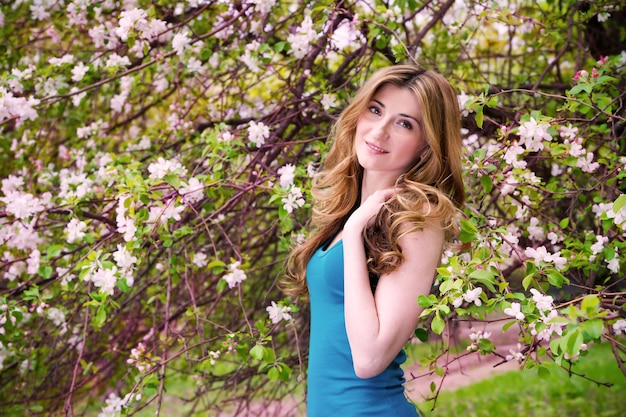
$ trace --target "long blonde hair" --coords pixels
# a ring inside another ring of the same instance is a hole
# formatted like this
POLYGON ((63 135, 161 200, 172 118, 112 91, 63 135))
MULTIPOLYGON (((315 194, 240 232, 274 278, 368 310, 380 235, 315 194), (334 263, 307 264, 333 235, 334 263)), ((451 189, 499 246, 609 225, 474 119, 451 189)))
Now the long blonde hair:
POLYGON ((436 72, 422 69, 414 65, 395 65, 377 71, 359 90, 352 101, 341 114, 330 133, 332 144, 321 171, 315 177, 312 188, 312 194, 315 200, 311 222, 312 232, 308 240, 293 250, 287 268, 287 279, 281 286, 288 295, 300 296, 307 294, 306 277, 306 267, 314 252, 340 230, 352 211, 358 208, 363 171, 357 160, 354 141, 358 119, 366 109, 375 93, 384 85, 391 84, 414 92, 422 112, 422 134, 428 146, 414 166, 397 180, 398 192, 387 202, 374 221, 364 232, 365 245, 370 273, 377 275, 391 272, 399 267, 403 260, 402 251, 397 242, 402 235, 423 229, 427 221, 436 222, 447 231, 447 240, 452 241, 457 232, 456 220, 466 198, 462 180, 462 149, 460 133, 461 119, 456 93, 445 78, 436 72))

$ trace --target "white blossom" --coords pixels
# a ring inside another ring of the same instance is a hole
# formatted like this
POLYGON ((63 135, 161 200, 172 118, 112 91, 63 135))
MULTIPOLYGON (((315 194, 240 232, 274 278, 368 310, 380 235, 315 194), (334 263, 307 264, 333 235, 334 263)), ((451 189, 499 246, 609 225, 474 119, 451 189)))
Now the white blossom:
POLYGON ((190 45, 191 40, 188 35, 188 31, 182 31, 184 32, 177 33, 174 37, 172 41, 172 47, 179 57, 182 57, 186 48, 190 45))
POLYGON ((567 262, 566 258, 560 256, 560 251, 553 253, 548 252, 544 245, 536 248, 537 249, 529 247, 525 249, 525 255, 529 258, 535 259, 534 260, 535 265, 539 266, 541 262, 552 263, 557 268, 555 269, 561 270, 565 268, 567 262))
POLYGON ((24 184, 24 180, 23 176, 19 176, 9 175, 8 177, 2 180, 2 184, 1 189, 4 195, 7 196, 11 193, 15 192, 21 189, 24 184))
POLYGON ((465 349, 468 351, 477 351, 478 349, 478 345, 481 340, 486 339, 488 340, 490 338, 491 334, 490 332, 484 332, 480 330, 476 330, 478 331, 472 331, 469 335, 469 339, 471 340, 471 344, 465 349))
POLYGON ((328 111, 329 109, 337 107, 338 103, 337 104, 337 99, 335 95, 325 94, 322 97, 321 101, 320 101, 324 109, 324 110, 328 111))
POLYGON ((510 316, 514 317, 518 320, 522 320, 525 318, 525 314, 521 311, 521 307, 520 303, 514 302, 512 304, 511 302, 511 307, 507 308, 504 309, 504 313, 510 316))
POLYGON ((181 188, 178 193, 183 196, 183 202, 186 204, 194 204, 198 202, 204 198, 204 184, 200 182, 196 177, 192 177, 187 184, 183 183, 181 188))
POLYGON ((250 121, 248 129, 248 139, 258 147, 261 147, 269 137, 270 134, 269 127, 260 122, 250 121))
POLYGON ((470 101, 475 99, 475 96, 471 95, 467 95, 463 90, 461 93, 457 95, 457 100, 459 105, 459 109, 462 113, 462 116, 468 116, 470 112, 475 112, 472 110, 467 109, 466 104, 470 101))
POLYGON ((538 151, 544 149, 543 140, 551 141, 552 137, 547 131, 550 126, 546 123, 538 123, 532 116, 529 121, 522 123, 519 128, 520 143, 524 145, 528 151, 538 151))
POLYGON ((208 258, 206 254, 202 252, 195 252, 193 255, 192 263, 198 267, 201 268, 205 267, 208 263, 208 258))
POLYGON ((112 53, 108 58, 105 64, 105 67, 109 68, 120 67, 125 67, 130 65, 131 64, 130 59, 126 56, 120 56, 115 53, 112 53))
POLYGON ((521 352, 522 349, 521 344, 518 343, 517 348, 517 350, 511 349, 509 349, 510 354, 505 357, 506 361, 515 360, 521 363, 524 359, 524 355, 521 352))
POLYGON ((312 20, 310 16, 306 16, 301 24, 297 29, 295 33, 290 34, 287 40, 290 44, 293 55, 298 59, 304 58, 310 49, 310 43, 314 41, 319 37, 318 33, 314 29, 312 20))
POLYGON ((343 19, 333 33, 330 39, 330 46, 338 50, 343 50, 351 46, 359 47, 364 41, 363 35, 356 29, 357 22, 354 20, 343 19))
POLYGON ((268 14, 271 10, 271 8, 275 5, 276 1, 277 0, 250 0, 250 4, 251 3, 255 5, 255 10, 259 12, 260 14, 264 16, 268 14))
POLYGON ((92 282, 95 286, 99 288, 100 292, 110 295, 112 295, 117 281, 117 276, 116 276, 118 269, 114 265, 111 269, 103 268, 99 268, 91 274, 86 276, 86 279, 92 282))
POLYGON ((121 415, 122 409, 126 407, 130 399, 130 395, 126 395, 122 400, 116 393, 111 393, 108 397, 105 402, 106 404, 98 415, 98 417, 118 417, 121 415))
POLYGON ((614 331, 616 335, 626 334, 626 320, 622 319, 618 319, 612 326, 614 331))
POLYGON ((228 283, 229 288, 233 288, 245 280, 247 277, 244 271, 240 267, 240 262, 237 261, 232 263, 229 267, 230 272, 222 278, 228 283))
POLYGON ((85 235, 84 231, 87 227, 86 223, 75 218, 73 218, 67 225, 64 231, 67 235, 66 239, 68 243, 74 243, 74 242, 82 239, 85 235))
POLYGON ((287 196, 281 199, 284 208, 288 213, 292 213, 296 209, 302 207, 305 203, 302 192, 300 188, 292 186, 289 190, 287 196))
POLYGON ((11 191, 4 197, 0 197, 1 202, 5 203, 5 209, 7 214, 15 216, 18 219, 25 219, 45 210, 49 202, 50 197, 49 193, 45 194, 49 197, 38 198, 29 193, 18 191, 11 191))
POLYGON ((553 306, 553 298, 550 296, 544 295, 536 289, 533 288, 529 290, 533 295, 532 299, 535 301, 537 308, 542 311, 552 310, 553 306))
POLYGON ((61 335, 67 333, 67 326, 65 313, 61 310, 55 307, 50 307, 47 311, 47 316, 56 326, 61 328, 60 333, 61 335))
POLYGON ((483 289, 479 287, 475 288, 476 289, 466 291, 463 295, 463 298, 466 302, 471 303, 473 302, 476 306, 481 306, 482 302, 480 298, 480 294, 482 293, 483 289))
POLYGON ((285 321, 291 320, 291 316, 289 313, 292 309, 288 306, 278 305, 276 302, 272 301, 270 306, 266 307, 266 310, 269 314, 269 316, 273 324, 279 323, 282 320, 287 320, 285 321))
POLYGON ((127 40, 129 31, 135 27, 139 23, 145 24, 147 15, 146 11, 138 8, 135 8, 131 10, 126 10, 121 12, 119 22, 119 27, 116 28, 114 32, 123 42, 127 40))
POLYGON ((617 252, 617 248, 615 248, 615 254, 613 258, 609 260, 610 259, 605 259, 605 263, 607 264, 607 268, 612 272, 615 274, 619 273, 620 269, 620 258, 617 252))
POLYGON ((117 244, 117 251, 113 253, 113 258, 119 268, 123 270, 127 270, 133 268, 138 259, 134 256, 127 250, 125 245, 121 244, 117 244))
POLYGON ((167 160, 162 157, 159 157, 156 162, 152 163, 148 166, 148 170, 150 173, 150 178, 157 179, 163 179, 166 175, 171 173, 180 176, 184 176, 187 174, 187 170, 181 163, 176 160, 172 159, 167 160))
POLYGON ((86 73, 88 72, 89 68, 88 66, 81 62, 80 62, 75 66, 73 67, 71 71, 72 75, 72 81, 77 82, 81 81, 86 73))
POLYGON ((31 275, 34 275, 38 273, 40 265, 40 257, 41 255, 39 250, 35 249, 31 253, 27 259, 27 273, 31 275))
POLYGON ((0 86, 0 122, 13 117, 17 118, 18 121, 29 120, 34 120, 38 117, 37 112, 34 107, 40 104, 40 100, 34 98, 16 97, 4 88, 0 86))
POLYGON ((539 225, 539 221, 536 217, 532 217, 530 220, 530 224, 527 229, 529 233, 529 238, 533 240, 540 241, 544 239, 545 235, 543 228, 539 225))
POLYGON ((280 177, 279 181, 280 187, 285 188, 289 188, 293 184, 295 176, 295 172, 296 168, 293 164, 287 164, 278 169, 277 173, 280 177))
POLYGON ((175 204, 175 199, 173 198, 165 202, 165 207, 156 206, 150 207, 149 217, 146 223, 167 222, 170 218, 176 221, 180 221, 181 217, 180 213, 185 210, 185 206, 175 204))

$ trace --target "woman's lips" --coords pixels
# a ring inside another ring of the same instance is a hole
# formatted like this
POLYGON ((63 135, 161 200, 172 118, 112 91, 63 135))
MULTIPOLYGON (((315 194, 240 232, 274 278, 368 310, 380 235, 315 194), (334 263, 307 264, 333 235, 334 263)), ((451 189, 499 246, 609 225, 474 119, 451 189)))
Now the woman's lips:
POLYGON ((389 153, 386 150, 370 142, 366 141, 365 140, 366 145, 372 150, 378 153, 389 153))

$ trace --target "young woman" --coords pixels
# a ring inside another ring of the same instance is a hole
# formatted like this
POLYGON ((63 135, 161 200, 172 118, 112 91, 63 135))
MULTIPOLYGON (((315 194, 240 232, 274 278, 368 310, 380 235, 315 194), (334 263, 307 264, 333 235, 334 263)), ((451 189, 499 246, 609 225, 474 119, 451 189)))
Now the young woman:
POLYGON ((429 294, 444 246, 453 241, 456 234, 458 214, 465 197, 461 174, 460 112, 455 92, 440 74, 411 65, 396 65, 377 71, 363 86, 340 116, 331 133, 333 142, 320 173, 316 177, 312 191, 314 198, 313 230, 310 239, 293 251, 288 270, 292 295, 309 294, 311 313, 310 345, 308 371, 307 411, 309 417, 341 416, 346 417, 416 417, 417 412, 404 396, 402 364, 406 357, 402 348, 414 332, 421 312, 416 300, 420 294, 429 294))

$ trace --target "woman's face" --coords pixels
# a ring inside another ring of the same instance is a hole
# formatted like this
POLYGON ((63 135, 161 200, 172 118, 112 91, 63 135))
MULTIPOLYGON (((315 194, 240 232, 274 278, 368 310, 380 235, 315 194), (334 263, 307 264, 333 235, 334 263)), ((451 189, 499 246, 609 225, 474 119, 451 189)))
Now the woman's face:
POLYGON ((423 137, 421 123, 421 108, 415 95, 411 90, 398 87, 392 84, 386 84, 380 88, 372 98, 364 112, 360 116, 357 124, 355 136, 355 147, 358 160, 366 175, 376 173, 389 179, 391 184, 402 174, 407 172, 416 162, 427 145, 423 137))

